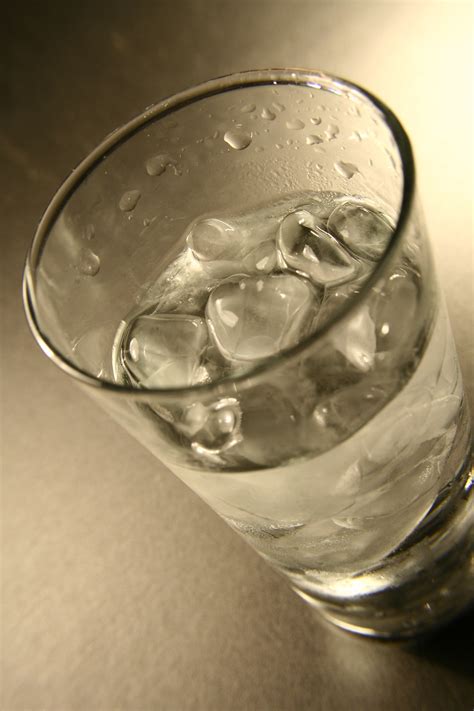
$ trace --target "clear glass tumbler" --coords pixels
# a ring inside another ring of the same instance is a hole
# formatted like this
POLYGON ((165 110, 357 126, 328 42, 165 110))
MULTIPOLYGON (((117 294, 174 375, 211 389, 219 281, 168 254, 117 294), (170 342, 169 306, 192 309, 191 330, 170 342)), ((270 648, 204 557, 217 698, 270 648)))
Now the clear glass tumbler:
POLYGON ((450 619, 469 604, 473 596, 473 516, 469 416, 448 319, 436 282, 429 247, 415 196, 414 162, 408 138, 395 116, 378 99, 353 84, 321 73, 300 70, 248 71, 213 80, 159 103, 113 133, 74 170, 47 207, 26 261, 24 301, 29 324, 43 351, 161 460, 288 580, 295 591, 337 625, 363 634, 387 637, 410 636, 450 619))

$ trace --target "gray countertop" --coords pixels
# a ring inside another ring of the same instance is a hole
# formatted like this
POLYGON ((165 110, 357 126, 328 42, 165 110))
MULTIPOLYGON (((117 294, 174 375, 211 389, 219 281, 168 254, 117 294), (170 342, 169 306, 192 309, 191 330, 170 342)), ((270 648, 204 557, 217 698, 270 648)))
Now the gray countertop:
POLYGON ((358 82, 380 96, 399 115, 414 143, 418 169, 418 186, 452 320, 469 398, 473 403, 472 276, 472 5, 453 2, 327 2, 280 0, 123 2, 40 3, 31 1, 2 10, 1 45, 6 57, 1 77, 0 112, 2 286, 2 610, 2 711, 235 711, 343 710, 467 711, 474 706, 474 680, 472 674, 473 615, 467 615, 431 639, 406 646, 362 640, 328 627, 211 511, 44 358, 30 336, 22 313, 20 284, 23 262, 38 219, 61 180, 108 132, 160 98, 208 78, 244 68, 272 66, 317 67, 358 82))

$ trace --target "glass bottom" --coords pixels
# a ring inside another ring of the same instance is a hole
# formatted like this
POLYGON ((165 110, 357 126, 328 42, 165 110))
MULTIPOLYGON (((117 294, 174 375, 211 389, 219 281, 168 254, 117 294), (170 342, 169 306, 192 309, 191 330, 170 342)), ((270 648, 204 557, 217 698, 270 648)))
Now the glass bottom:
POLYGON ((470 456, 459 479, 462 485, 458 494, 419 532, 416 541, 407 541, 405 547, 392 555, 375 573, 387 579, 387 585, 378 591, 356 597, 346 598, 325 595, 308 581, 301 586, 292 584, 293 589, 329 622, 347 631, 365 636, 389 639, 403 639, 425 634, 451 621, 474 604, 474 518, 471 503, 474 481, 470 456))

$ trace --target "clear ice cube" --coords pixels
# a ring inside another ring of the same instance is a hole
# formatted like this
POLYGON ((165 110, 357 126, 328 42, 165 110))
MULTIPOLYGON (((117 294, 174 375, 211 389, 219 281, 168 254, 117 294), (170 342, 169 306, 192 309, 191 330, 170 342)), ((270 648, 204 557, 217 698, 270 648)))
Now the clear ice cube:
POLYGON ((286 396, 283 391, 270 385, 262 385, 243 394, 241 401, 242 413, 242 442, 239 446, 239 452, 256 468, 260 466, 274 466, 281 465, 298 452, 301 418, 292 400, 286 396))
POLYGON ((357 262, 346 251, 333 236, 322 227, 320 217, 316 216, 306 208, 301 208, 287 215, 280 224, 277 242, 282 260, 286 267, 308 277, 317 285, 328 287, 345 282, 354 277, 357 270, 357 262))
POLYGON ((375 325, 369 310, 369 306, 366 304, 358 307, 354 313, 348 315, 334 330, 330 336, 330 340, 335 349, 343 355, 354 366, 359 370, 363 372, 367 372, 373 367, 375 358, 377 341, 375 330, 375 325))
POLYGON ((211 219, 200 220, 194 223, 189 232, 186 239, 187 245, 192 251, 195 257, 201 261, 230 260, 238 257, 240 248, 239 241, 239 236, 235 226, 230 223, 220 219, 210 218, 211 219))
POLYGON ((145 388, 162 388, 185 387, 199 382, 205 376, 201 368, 201 359, 208 342, 208 333, 205 320, 194 316, 179 314, 155 314, 137 317, 130 325, 122 346, 122 363, 133 383, 145 388))
POLYGON ((318 301, 315 291, 308 281, 296 276, 285 274, 257 277, 245 277, 227 280, 212 291, 206 309, 206 313, 209 329, 221 353, 228 359, 240 361, 253 361, 267 358, 295 345, 308 334, 318 306, 318 301))
POLYGON ((366 205, 350 201, 342 203, 336 207, 329 217, 327 225, 329 230, 354 254, 365 259, 376 261, 381 257, 387 246, 394 229, 381 213, 366 205))
POLYGON ((252 273, 270 274, 275 268, 277 263, 277 253, 274 240, 265 240, 251 251, 244 259, 243 264, 245 269, 252 273))
POLYGON ((383 288, 373 310, 373 314, 376 327, 377 351, 382 352, 399 351, 403 350, 407 342, 419 326, 417 316, 420 295, 418 275, 407 265, 396 270, 392 273, 383 288))
POLYGON ((217 455, 227 450, 241 440, 240 429, 241 413, 238 401, 234 398, 224 398, 208 406, 199 401, 189 406, 184 414, 183 420, 180 425, 180 430, 191 439, 191 448, 199 455, 217 455))

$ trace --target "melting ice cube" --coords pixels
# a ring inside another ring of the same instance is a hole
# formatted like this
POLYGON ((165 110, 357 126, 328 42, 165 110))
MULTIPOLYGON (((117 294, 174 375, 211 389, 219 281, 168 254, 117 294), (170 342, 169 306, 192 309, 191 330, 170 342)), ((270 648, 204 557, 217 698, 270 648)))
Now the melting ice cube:
POLYGON ((206 455, 214 455, 227 450, 239 442, 241 438, 240 431, 241 413, 238 401, 234 398, 224 398, 208 406, 198 402, 190 405, 185 412, 180 428, 191 440, 191 447, 196 453, 206 455))
POLYGON ((320 286, 332 286, 349 280, 355 275, 357 263, 345 250, 333 236, 323 229, 320 220, 308 210, 303 208, 288 214, 281 223, 277 242, 283 261, 287 267, 310 278, 313 282, 320 286))
POLYGON ((316 293, 308 281, 293 275, 264 275, 260 277, 245 277, 227 280, 214 289, 208 301, 206 312, 210 331, 220 351, 227 359, 247 361, 266 358, 295 345, 308 334, 318 305, 316 293))
POLYGON ((376 324, 377 350, 382 352, 393 351, 401 351, 414 332, 419 326, 417 315, 420 295, 419 290, 418 277, 414 271, 407 267, 398 269, 392 273, 383 288, 374 309, 374 316, 376 324))
POLYGON ((220 219, 212 219, 200 220, 193 225, 186 239, 188 245, 197 259, 202 261, 219 260, 231 260, 238 256, 239 250, 239 245, 236 231, 233 225, 220 219))
POLYGON ((331 340, 334 347, 347 358, 348 361, 358 369, 365 372, 371 369, 374 363, 376 348, 376 342, 375 325, 370 315, 368 305, 364 305, 357 310, 353 315, 350 315, 337 326, 331 336, 331 340))
POLYGON ((374 261, 378 260, 384 252, 393 233, 393 229, 385 217, 379 212, 367 206, 355 202, 347 201, 337 206, 330 216, 327 224, 330 231, 334 233, 355 255, 374 261))
MULTIPOLYGON (((374 363, 377 341, 375 324, 369 309, 369 305, 365 304, 357 308, 353 314, 349 314, 334 328, 329 337, 334 348, 344 356, 354 366, 363 373, 371 369, 374 363)), ((319 323, 323 324, 328 322, 349 301, 352 291, 344 286, 333 291, 325 300, 320 312, 319 323)))
POLYGON ((208 342, 208 334, 205 320, 195 316, 176 314, 157 314, 137 317, 131 324, 122 345, 122 361, 126 371, 134 383, 146 388, 158 387, 162 388, 185 387, 199 382, 202 375, 201 358, 208 342))

